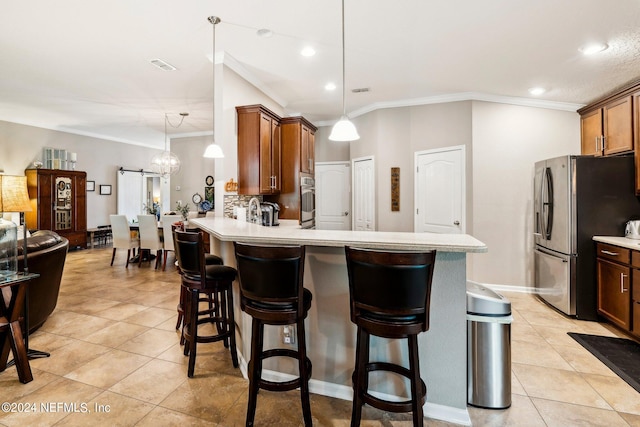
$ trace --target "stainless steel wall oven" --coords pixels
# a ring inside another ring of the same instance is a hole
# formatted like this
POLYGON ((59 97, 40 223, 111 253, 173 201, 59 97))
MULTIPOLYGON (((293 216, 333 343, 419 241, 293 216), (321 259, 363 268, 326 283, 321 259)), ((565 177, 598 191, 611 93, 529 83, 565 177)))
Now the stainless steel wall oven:
POLYGON ((315 181, 312 175, 301 174, 300 183, 300 224, 302 228, 315 228, 315 181))

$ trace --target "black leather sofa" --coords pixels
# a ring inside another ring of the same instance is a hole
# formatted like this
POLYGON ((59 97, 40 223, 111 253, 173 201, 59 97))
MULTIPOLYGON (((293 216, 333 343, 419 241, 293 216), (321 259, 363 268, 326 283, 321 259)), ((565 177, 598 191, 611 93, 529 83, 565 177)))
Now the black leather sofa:
MULTIPOLYGON (((40 230, 33 233, 27 239, 27 265, 30 273, 39 273, 39 277, 29 282, 29 331, 32 332, 38 329, 46 320, 56 307, 63 270, 69 245, 69 241, 65 238, 52 231, 46 230, 40 230)), ((23 243, 21 238, 18 242, 19 259, 18 263, 19 271, 23 271, 23 243)))

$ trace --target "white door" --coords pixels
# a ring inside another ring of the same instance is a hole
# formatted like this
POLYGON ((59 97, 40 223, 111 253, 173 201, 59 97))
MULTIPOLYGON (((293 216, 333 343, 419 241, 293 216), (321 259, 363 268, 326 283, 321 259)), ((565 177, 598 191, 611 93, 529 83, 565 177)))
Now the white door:
POLYGON ((353 230, 360 230, 375 231, 375 180, 374 157, 365 157, 352 160, 352 164, 353 176, 352 180, 353 214, 353 230))
POLYGON ((316 205, 316 229, 333 230, 351 230, 351 192, 350 188, 351 180, 351 168, 349 162, 341 162, 331 163, 316 163, 315 167, 316 205))
POLYGON ((416 210, 414 228, 415 232, 458 233, 465 233, 466 228, 465 219, 465 146, 456 146, 439 149, 417 152, 415 158, 416 169, 415 196, 416 210))

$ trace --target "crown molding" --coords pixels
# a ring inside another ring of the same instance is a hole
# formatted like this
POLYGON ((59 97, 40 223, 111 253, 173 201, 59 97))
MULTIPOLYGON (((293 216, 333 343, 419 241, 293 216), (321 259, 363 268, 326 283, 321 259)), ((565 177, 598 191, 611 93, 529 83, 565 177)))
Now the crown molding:
MULTIPOLYGON (((429 97, 418 98, 376 103, 357 109, 347 115, 351 119, 381 109, 408 107, 435 104, 465 101, 478 101, 491 102, 521 106, 575 112, 585 105, 536 99, 496 95, 477 92, 463 92, 461 93, 448 94, 429 97)), ((317 122, 317 126, 331 126, 337 122, 337 119, 332 121, 325 121, 317 122)))

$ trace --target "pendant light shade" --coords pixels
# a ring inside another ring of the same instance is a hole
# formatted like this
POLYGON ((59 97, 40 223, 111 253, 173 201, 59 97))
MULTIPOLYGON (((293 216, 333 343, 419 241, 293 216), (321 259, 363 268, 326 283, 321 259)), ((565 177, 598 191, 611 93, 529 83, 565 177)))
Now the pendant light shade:
POLYGON ((215 26, 220 22, 220 18, 215 16, 209 16, 208 21, 213 25, 213 45, 212 58, 213 70, 212 74, 213 78, 213 101, 212 116, 213 132, 212 143, 208 145, 202 157, 209 158, 224 158, 224 154, 221 147, 215 142, 215 73, 215 68, 216 64, 215 57, 215 26))
POLYGON ((355 126, 348 118, 346 114, 346 90, 345 67, 345 52, 344 7, 344 0, 342 0, 342 84, 343 88, 342 95, 343 113, 341 118, 333 127, 330 135, 329 136, 329 140, 336 141, 351 141, 358 140, 360 137, 355 126))
POLYGON ((336 123, 335 123, 329 136, 329 139, 333 141, 338 141, 342 142, 358 140, 360 137, 354 124, 345 115, 336 123))

